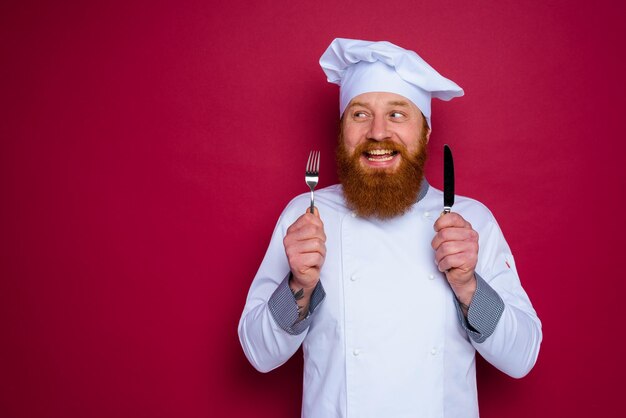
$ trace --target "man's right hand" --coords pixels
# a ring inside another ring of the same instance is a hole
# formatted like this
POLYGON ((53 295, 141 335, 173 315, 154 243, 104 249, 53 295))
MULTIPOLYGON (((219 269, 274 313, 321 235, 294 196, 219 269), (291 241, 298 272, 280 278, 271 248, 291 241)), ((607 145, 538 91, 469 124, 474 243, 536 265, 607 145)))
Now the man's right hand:
POLYGON ((319 281, 321 268, 325 260, 326 250, 325 244, 326 240, 323 223, 318 211, 315 207, 313 215, 308 211, 297 219, 288 229, 283 241, 285 249, 292 275, 292 280, 289 286, 296 292, 302 288, 305 294, 309 296, 319 281))

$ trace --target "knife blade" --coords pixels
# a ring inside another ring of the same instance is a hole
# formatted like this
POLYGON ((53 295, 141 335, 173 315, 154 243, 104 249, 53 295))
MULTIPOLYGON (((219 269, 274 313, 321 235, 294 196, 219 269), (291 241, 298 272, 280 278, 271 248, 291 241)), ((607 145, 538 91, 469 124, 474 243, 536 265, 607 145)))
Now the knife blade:
POLYGON ((444 146, 444 205, 443 215, 444 214, 450 213, 452 207, 454 203, 455 188, 455 184, 454 167, 452 153, 450 148, 446 143, 444 146))

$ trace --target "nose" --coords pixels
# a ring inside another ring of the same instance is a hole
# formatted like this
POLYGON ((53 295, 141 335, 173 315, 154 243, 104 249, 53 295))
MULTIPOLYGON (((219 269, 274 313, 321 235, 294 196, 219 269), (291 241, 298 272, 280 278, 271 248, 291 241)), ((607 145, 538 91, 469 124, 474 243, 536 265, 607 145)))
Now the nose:
POLYGON ((372 120, 369 131, 367 135, 369 139, 377 141, 382 141, 390 138, 390 134, 388 128, 388 122, 383 115, 376 115, 372 120))

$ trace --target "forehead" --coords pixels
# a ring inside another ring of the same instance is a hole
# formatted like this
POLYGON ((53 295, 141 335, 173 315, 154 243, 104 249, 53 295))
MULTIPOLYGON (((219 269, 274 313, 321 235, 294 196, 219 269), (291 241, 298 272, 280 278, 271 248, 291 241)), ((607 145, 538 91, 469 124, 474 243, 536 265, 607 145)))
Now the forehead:
POLYGON ((355 96, 348 105, 347 108, 360 106, 363 107, 405 107, 421 113, 415 104, 405 97, 395 93, 383 92, 368 92, 355 96))

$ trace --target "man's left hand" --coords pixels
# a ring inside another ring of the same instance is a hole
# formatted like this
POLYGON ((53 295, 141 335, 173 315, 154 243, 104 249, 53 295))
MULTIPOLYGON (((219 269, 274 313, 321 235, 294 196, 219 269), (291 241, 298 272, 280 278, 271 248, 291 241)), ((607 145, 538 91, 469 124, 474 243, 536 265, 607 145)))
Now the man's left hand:
POLYGON ((445 273, 448 281, 461 304, 469 305, 476 288, 475 270, 478 258, 478 234, 472 227, 470 223, 457 213, 452 212, 439 217, 433 226, 436 234, 431 243, 432 247, 435 251, 435 259, 439 270, 445 273))

